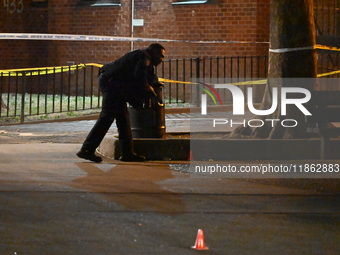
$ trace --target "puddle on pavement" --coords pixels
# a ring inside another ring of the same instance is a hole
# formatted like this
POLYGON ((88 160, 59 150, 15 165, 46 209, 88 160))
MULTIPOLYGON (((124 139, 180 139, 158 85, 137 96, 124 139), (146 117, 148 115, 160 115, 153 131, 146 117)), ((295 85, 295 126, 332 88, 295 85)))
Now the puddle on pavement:
POLYGON ((149 211, 168 214, 185 213, 186 211, 185 204, 182 199, 180 194, 167 191, 159 182, 174 178, 173 174, 168 165, 154 166, 149 165, 123 164, 111 164, 75 163, 80 169, 87 173, 87 176, 73 180, 71 185, 77 188, 84 189, 90 192, 97 193, 104 197, 105 199, 116 203, 128 210, 143 211, 149 211))

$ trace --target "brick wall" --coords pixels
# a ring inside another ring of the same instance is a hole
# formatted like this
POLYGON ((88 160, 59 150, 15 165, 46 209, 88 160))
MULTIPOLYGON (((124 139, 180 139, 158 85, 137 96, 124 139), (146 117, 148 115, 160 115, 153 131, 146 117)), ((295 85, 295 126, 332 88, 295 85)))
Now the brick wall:
MULTIPOLYGON (((32 1, 25 0, 9 1, 5 0, 0 2, 0 29, 1 33, 48 33, 47 24, 48 17, 47 9, 35 8, 31 6, 32 1)), ((23 67, 40 66, 46 63, 47 46, 48 42, 44 41, 1 40, 0 40, 1 57, 0 64, 0 68, 16 68, 23 67)))
MULTIPOLYGON (((266 42, 269 37, 269 0, 217 0, 210 4, 192 5, 171 5, 172 0, 135 0, 135 19, 144 19, 144 27, 134 27, 134 37, 159 38, 184 40, 237 41, 266 42)), ((107 7, 101 7, 79 6, 79 0, 48 0, 48 7, 32 7, 32 0, 16 0, 17 10, 8 9, 3 5, 0 10, 0 27, 2 32, 19 32, 102 35, 130 37, 131 33, 131 0, 121 0, 121 6, 107 7), (22 9, 19 5, 22 1, 23 5, 22 9)), ((0 68, 8 68, 65 65, 69 60, 76 63, 97 62, 108 62, 120 56, 131 49, 131 42, 80 42, 58 41, 8 41, 0 40, 1 54, 0 68)), ((218 43, 214 44, 194 43, 162 43, 166 48, 168 58, 232 56, 263 55, 267 54, 268 44, 232 44, 218 43)), ((150 43, 134 42, 134 48, 146 47, 150 43)))

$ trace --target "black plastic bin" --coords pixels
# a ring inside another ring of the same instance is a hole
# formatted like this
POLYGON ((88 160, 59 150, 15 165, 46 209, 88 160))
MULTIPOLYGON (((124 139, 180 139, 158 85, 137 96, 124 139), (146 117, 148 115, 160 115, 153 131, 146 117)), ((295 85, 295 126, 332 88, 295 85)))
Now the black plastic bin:
MULTIPOLYGON (((131 129, 133 138, 165 138, 166 133, 165 120, 165 111, 164 104, 158 106, 149 108, 135 109, 133 107, 129 107, 129 111, 131 123, 131 129)), ((163 86, 162 84, 158 84, 153 87, 161 102, 163 102, 163 93, 162 95, 163 86)))

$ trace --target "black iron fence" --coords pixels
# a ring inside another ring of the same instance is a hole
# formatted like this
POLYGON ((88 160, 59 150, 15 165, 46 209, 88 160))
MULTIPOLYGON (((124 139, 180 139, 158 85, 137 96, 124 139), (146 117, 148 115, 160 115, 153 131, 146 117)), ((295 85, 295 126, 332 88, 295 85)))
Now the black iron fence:
MULTIPOLYGON (((340 48, 340 0, 314 0, 314 14, 316 34, 316 40, 318 44, 330 46, 340 48)), ((321 54, 318 55, 318 69, 319 73, 331 72, 331 71, 340 69, 340 55, 338 52, 330 51, 321 51, 321 54)))
MULTIPOLYGON (((172 80, 187 82, 193 82, 190 84, 185 84, 168 82, 165 87, 164 91, 166 102, 169 104, 183 104, 187 103, 191 105, 197 105, 199 102, 197 98, 197 93, 202 86, 196 84, 199 83, 219 83, 229 81, 242 81, 245 79, 256 79, 267 77, 268 56, 232 56, 230 57, 219 57, 180 59, 170 59, 164 62, 157 70, 157 76, 172 80)), ((225 91, 219 91, 219 92, 225 105, 226 104, 230 103, 230 95, 228 96, 225 91)), ((263 99, 258 97, 262 90, 258 87, 255 100, 260 100, 263 99)))
POLYGON ((39 68, 15 70, 5 71, 7 70, 0 71, 0 91, 1 105, 0 118, 20 118, 21 122, 24 122, 25 118, 31 116, 35 116, 59 113, 69 113, 75 111, 100 108, 101 104, 100 94, 95 77, 95 73, 97 73, 96 67, 92 66, 85 67, 84 65, 69 66, 46 68, 39 68))
MULTIPOLYGON (((101 97, 97 80, 98 64, 80 64, 71 66, 0 71, 0 94, 1 104, 0 119, 13 118, 23 122, 27 119, 38 116, 43 117, 52 114, 63 114, 70 115, 74 112, 97 109, 101 108, 101 97)), ((163 62, 156 70, 158 77, 166 79, 163 95, 167 107, 188 107, 200 105, 200 95, 206 84, 241 82, 245 80, 257 80, 265 79, 267 75, 268 56, 230 56, 232 57, 169 59, 163 62)), ((259 85, 245 84, 239 86, 243 91, 249 86, 253 86, 253 103, 260 103, 263 97, 265 86, 265 81, 259 85)), ((217 101, 213 96, 209 98, 208 104, 232 104, 232 98, 229 91, 216 89, 221 100, 217 101)), ((340 64, 339 57, 337 63, 326 69, 319 69, 319 73, 338 71, 340 64)), ((335 78, 340 78, 339 72, 328 77, 335 78)), ((324 53, 320 50, 319 57, 324 53)))
MULTIPOLYGON (((101 107, 101 99, 98 87, 98 81, 97 77, 98 67, 92 64, 85 65, 82 64, 70 66, 13 70, 6 70, 0 71, 0 91, 1 105, 0 118, 18 118, 22 123, 27 117, 34 116, 44 116, 50 114, 68 113, 93 109, 97 109, 101 107)), ((267 56, 248 56, 238 57, 233 57, 201 58, 179 59, 170 59, 163 62, 157 69, 157 75, 161 78, 171 80, 166 82, 164 88, 164 99, 167 107, 193 106, 198 104, 197 92, 203 87, 197 83, 210 83, 213 79, 223 81, 228 79, 239 80, 255 78, 266 78, 268 61, 267 56)), ((261 100, 264 86, 259 87, 254 94, 255 101, 261 100)), ((230 96, 221 92, 221 97, 224 104, 230 103, 230 96)), ((211 99, 208 103, 212 104, 214 103, 211 99)))

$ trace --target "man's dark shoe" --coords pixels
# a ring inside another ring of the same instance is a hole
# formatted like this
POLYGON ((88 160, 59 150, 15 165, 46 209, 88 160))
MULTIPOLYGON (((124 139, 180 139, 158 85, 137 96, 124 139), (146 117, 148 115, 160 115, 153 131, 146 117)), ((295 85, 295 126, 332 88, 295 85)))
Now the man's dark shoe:
POLYGON ((146 158, 144 156, 138 155, 137 155, 133 153, 134 154, 124 155, 119 158, 119 160, 129 162, 141 162, 146 161, 146 158))
POLYGON ((80 158, 81 158, 92 161, 98 163, 102 162, 102 158, 98 156, 96 156, 94 152, 91 152, 87 150, 81 149, 76 155, 80 158))

